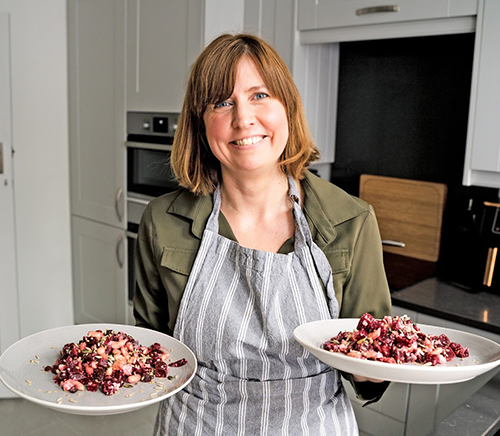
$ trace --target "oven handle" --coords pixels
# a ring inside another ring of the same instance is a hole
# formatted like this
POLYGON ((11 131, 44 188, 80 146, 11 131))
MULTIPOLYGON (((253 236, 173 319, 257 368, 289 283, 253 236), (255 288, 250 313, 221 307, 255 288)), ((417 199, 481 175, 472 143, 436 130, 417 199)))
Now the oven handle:
POLYGON ((145 206, 147 206, 151 200, 149 199, 135 198, 137 197, 128 196, 127 198, 127 202, 134 203, 145 206))
POLYGON ((126 236, 132 239, 137 240, 138 238, 138 233, 130 231, 126 231, 126 236))
POLYGON ((123 190, 122 188, 118 188, 118 189, 115 196, 115 208, 116 214, 120 222, 122 222, 123 218, 123 215, 120 210, 120 206, 121 200, 123 196, 123 190))
POLYGON ((172 145, 165 144, 147 143, 128 141, 126 141, 125 145, 129 148, 134 148, 152 150, 168 151, 172 151, 172 145))

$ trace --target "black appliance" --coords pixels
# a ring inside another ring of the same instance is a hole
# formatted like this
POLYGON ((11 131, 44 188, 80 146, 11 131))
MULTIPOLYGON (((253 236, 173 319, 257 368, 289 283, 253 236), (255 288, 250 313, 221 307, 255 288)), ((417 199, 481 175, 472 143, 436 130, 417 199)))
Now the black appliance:
POLYGON ((480 223, 479 232, 481 243, 481 250, 480 257, 483 259, 484 271, 482 275, 482 283, 483 289, 498 292, 500 291, 500 273, 498 270, 500 263, 498 260, 498 253, 500 245, 500 203, 484 202, 484 208, 480 223))

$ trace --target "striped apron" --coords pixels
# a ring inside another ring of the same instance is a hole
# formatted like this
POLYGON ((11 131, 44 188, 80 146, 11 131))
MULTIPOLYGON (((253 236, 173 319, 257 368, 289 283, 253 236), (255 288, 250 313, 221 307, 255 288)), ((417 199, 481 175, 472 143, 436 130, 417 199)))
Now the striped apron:
POLYGON ((306 322, 338 317, 338 304, 334 295, 331 268, 325 255, 313 241, 299 201, 299 195, 293 180, 289 178, 295 225, 295 250, 288 254, 269 253, 244 247, 218 234, 218 219, 220 208, 220 190, 214 192, 214 206, 203 234, 202 241, 183 295, 173 335, 191 348, 197 357, 199 366, 196 375, 187 387, 161 403, 155 425, 155 435, 358 435, 358 429, 350 402, 342 386, 339 373, 320 362, 293 339, 293 329, 306 322))

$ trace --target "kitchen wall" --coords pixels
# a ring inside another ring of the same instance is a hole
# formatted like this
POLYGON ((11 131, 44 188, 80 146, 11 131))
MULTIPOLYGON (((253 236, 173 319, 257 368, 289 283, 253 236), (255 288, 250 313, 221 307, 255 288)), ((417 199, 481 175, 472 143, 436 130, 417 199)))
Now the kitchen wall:
MULTIPOLYGON (((41 330, 73 323, 69 205, 68 114, 66 0, 41 1, 37 0, 0 0, 0 11, 9 13, 11 50, 12 141, 15 152, 13 162, 17 252, 11 255, 17 256, 18 294, 20 332, 22 337, 41 330)), ((0 282, 1 295, 17 290, 3 288, 0 282)))

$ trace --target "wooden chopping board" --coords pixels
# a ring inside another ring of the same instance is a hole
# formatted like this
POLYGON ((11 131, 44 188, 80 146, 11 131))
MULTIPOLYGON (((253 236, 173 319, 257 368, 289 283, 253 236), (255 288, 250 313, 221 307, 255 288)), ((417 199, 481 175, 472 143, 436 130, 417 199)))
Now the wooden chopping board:
POLYGON ((372 175, 360 175, 360 197, 374 207, 382 239, 404 242, 404 247, 383 246, 384 251, 433 262, 438 261, 440 248, 442 220, 446 199, 447 189, 446 185, 438 183, 372 175))

